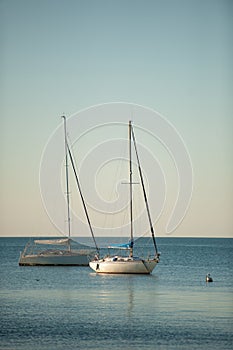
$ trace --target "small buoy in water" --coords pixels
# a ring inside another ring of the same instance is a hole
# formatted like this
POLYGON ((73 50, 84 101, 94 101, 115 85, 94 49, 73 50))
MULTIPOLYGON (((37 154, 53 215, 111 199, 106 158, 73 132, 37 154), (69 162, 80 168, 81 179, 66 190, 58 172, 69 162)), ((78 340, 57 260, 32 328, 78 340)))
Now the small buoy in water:
POLYGON ((209 273, 206 275, 206 282, 213 282, 213 280, 209 273))

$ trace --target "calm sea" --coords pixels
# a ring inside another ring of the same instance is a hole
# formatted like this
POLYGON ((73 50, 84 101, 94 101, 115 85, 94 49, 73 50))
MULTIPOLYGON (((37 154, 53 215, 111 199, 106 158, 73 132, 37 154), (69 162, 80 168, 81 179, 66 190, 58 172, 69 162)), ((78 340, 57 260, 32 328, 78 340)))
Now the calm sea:
POLYGON ((0 298, 1 315, 0 326, 0 349, 44 349, 48 350, 67 349, 85 349, 105 350, 128 349, 233 349, 233 239, 208 239, 162 238, 158 239, 159 250, 161 251, 161 261, 155 269, 152 275, 96 275, 87 267, 18 267, 19 254, 28 240, 24 238, 0 238, 0 275, 1 279, 0 298), (204 278, 209 271, 215 282, 207 284, 204 278))

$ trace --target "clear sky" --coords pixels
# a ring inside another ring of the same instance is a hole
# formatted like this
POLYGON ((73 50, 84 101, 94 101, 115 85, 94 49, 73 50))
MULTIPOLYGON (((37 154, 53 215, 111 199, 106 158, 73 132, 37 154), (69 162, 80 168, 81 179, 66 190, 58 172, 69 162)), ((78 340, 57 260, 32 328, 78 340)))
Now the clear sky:
MULTIPOLYGON (((233 28, 233 2, 229 0, 113 0, 39 0, 0 0, 1 57, 0 74, 1 150, 1 217, 0 236, 57 235, 57 231, 48 218, 41 200, 39 182, 39 170, 42 153, 48 139, 60 122, 59 116, 64 113, 68 116, 96 104, 122 101, 146 106, 159 112, 176 128, 186 144, 192 161, 194 176, 193 200, 184 219, 172 236, 196 236, 233 237, 233 164, 232 160, 233 148, 233 54, 232 50, 233 28)), ((165 235, 161 222, 157 231, 159 236, 165 235)))

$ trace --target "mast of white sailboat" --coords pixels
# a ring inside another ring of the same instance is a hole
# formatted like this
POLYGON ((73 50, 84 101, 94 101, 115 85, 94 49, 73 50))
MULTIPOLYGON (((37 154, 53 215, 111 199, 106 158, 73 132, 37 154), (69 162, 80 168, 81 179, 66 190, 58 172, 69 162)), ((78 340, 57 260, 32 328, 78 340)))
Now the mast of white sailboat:
POLYGON ((66 189, 67 207, 67 212, 68 230, 68 239, 69 237, 68 243, 68 247, 69 251, 71 250, 70 241, 70 235, 71 231, 70 226, 70 206, 69 189, 69 182, 68 165, 68 157, 67 142, 67 138, 66 121, 66 117, 64 116, 61 117, 64 119, 64 130, 65 148, 65 160, 66 184, 66 189))
POLYGON ((133 254, 133 216, 132 197, 132 147, 131 147, 132 123, 133 122, 129 121, 129 165, 130 189, 130 236, 131 240, 130 245, 130 255, 132 258, 133 254))
POLYGON ((149 221, 152 238, 155 250, 157 256, 159 255, 155 238, 154 230, 152 221, 149 208, 149 204, 147 198, 147 196, 145 188, 143 176, 142 172, 139 158, 137 150, 135 137, 134 132, 132 127, 131 126, 131 131, 134 145, 137 161, 139 172, 140 177, 143 191, 144 198, 146 206, 148 218, 149 221))

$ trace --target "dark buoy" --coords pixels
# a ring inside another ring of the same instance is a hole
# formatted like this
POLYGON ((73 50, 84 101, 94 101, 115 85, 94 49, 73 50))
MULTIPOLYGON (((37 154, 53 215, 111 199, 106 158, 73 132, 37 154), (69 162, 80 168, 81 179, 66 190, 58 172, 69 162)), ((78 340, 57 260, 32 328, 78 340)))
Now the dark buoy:
POLYGON ((206 275, 206 282, 213 282, 213 278, 211 277, 209 273, 206 275))

